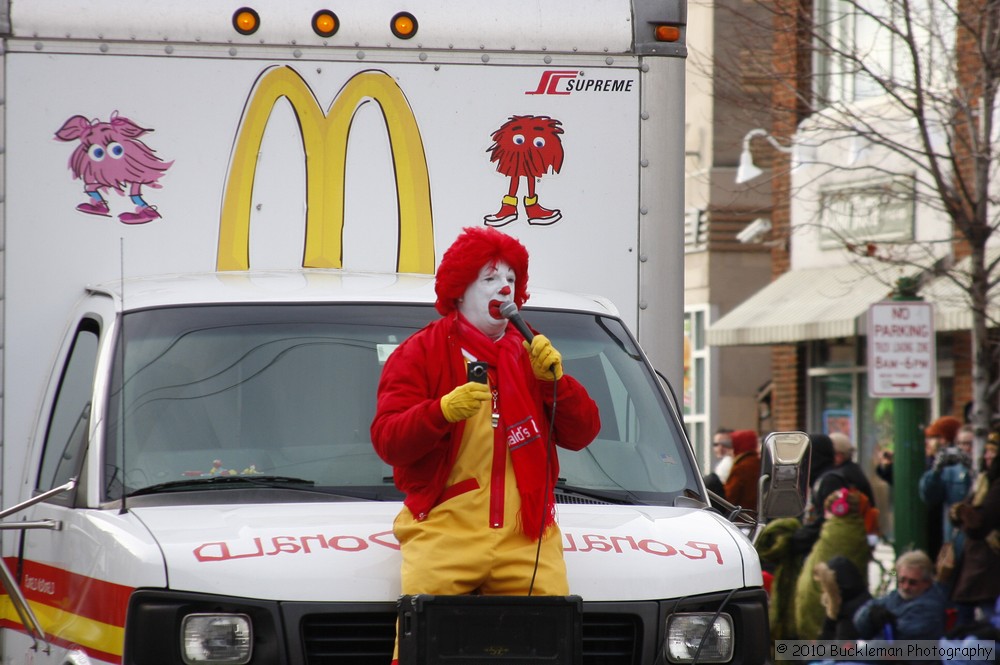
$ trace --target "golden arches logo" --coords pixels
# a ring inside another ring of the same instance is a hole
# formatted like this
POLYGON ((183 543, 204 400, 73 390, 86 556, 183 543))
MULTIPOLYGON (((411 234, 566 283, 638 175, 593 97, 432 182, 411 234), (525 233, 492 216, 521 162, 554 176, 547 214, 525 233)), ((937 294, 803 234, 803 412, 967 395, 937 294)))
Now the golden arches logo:
POLYGON ((298 120, 306 163, 306 223, 303 267, 322 268, 341 268, 343 264, 343 244, 346 155, 352 119, 360 105, 369 98, 378 104, 384 117, 392 154, 398 202, 398 240, 397 271, 433 274, 435 265, 429 179, 422 141, 413 112, 395 80, 384 72, 373 70, 360 72, 346 82, 325 114, 309 85, 289 66, 279 66, 265 71, 258 79, 245 108, 232 157, 223 199, 216 268, 221 271, 249 269, 249 238, 252 197, 257 161, 265 129, 275 104, 283 98, 289 102, 298 120))

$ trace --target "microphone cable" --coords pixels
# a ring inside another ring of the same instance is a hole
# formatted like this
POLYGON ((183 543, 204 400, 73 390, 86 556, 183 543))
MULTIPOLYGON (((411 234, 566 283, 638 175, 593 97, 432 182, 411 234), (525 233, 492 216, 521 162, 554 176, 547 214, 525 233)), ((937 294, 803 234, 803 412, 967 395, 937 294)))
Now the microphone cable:
POLYGON ((546 449, 545 475, 541 525, 538 538, 532 575, 527 595, 531 597, 540 561, 540 552, 543 538, 546 528, 546 519, 550 508, 549 499, 549 488, 551 480, 551 459, 552 451, 555 445, 553 441, 554 426, 558 392, 554 366, 550 370, 553 375, 552 405, 550 411, 550 415, 547 439, 545 443, 546 449))

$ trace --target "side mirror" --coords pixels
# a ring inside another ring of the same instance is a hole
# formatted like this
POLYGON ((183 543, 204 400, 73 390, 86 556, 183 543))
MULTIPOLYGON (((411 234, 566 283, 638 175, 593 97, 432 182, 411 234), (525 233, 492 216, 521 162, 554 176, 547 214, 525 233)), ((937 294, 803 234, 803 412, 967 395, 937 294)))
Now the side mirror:
POLYGON ((801 432, 778 432, 766 436, 761 448, 761 473, 759 481, 758 504, 758 521, 763 522, 775 518, 797 516, 804 512, 809 484, 809 475, 811 452, 810 441, 807 435, 801 432))

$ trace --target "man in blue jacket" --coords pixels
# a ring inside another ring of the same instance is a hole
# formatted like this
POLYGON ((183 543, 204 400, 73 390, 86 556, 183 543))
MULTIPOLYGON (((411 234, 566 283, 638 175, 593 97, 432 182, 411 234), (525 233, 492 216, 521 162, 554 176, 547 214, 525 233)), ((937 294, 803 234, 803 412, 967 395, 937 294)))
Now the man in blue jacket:
POLYGON ((943 636, 945 631, 945 612, 947 600, 943 591, 935 582, 933 565, 928 555, 919 549, 903 553, 896 561, 897 588, 884 596, 870 600, 859 608, 854 615, 854 623, 862 639, 927 640, 935 640, 943 636))
POLYGON ((927 505, 942 504, 942 533, 944 542, 950 542, 954 534, 949 514, 951 506, 965 499, 971 487, 973 474, 971 469, 972 465, 971 455, 974 438, 974 428, 966 424, 958 430, 953 442, 949 442, 936 453, 932 467, 924 473, 920 479, 918 488, 920 497, 927 505))

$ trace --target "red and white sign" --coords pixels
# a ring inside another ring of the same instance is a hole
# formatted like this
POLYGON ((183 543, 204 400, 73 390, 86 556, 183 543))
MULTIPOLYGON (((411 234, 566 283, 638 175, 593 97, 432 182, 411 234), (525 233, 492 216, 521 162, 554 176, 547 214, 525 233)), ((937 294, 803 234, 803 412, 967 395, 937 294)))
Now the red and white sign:
POLYGON ((934 316, 932 304, 924 302, 889 301, 871 304, 868 314, 868 390, 871 397, 931 398, 935 389, 936 363, 934 316))

